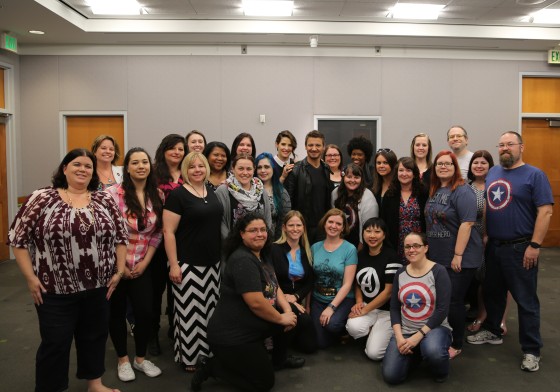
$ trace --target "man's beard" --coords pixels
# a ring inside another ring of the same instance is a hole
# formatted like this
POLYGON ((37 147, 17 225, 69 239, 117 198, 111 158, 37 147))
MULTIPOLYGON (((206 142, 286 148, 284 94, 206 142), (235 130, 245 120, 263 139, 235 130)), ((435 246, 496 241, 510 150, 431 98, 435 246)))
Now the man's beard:
POLYGON ((500 164, 505 168, 511 168, 515 162, 513 155, 513 154, 507 152, 500 155, 500 164))

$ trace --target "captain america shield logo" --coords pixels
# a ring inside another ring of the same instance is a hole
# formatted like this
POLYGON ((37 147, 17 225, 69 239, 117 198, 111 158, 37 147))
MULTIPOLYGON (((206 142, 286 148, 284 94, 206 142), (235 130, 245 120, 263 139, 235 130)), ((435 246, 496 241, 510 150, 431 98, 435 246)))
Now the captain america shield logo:
POLYGON ((434 310, 435 302, 433 294, 427 285, 421 282, 412 282, 403 286, 399 291, 399 298, 402 304, 403 304, 401 309, 404 316, 409 319, 415 321, 423 320, 429 318, 432 314, 434 310))
POLYGON ((511 188, 511 184, 507 181, 503 179, 498 180, 494 181, 488 186, 487 191, 487 199, 488 207, 494 210, 499 210, 504 208, 510 203, 512 196, 511 188))

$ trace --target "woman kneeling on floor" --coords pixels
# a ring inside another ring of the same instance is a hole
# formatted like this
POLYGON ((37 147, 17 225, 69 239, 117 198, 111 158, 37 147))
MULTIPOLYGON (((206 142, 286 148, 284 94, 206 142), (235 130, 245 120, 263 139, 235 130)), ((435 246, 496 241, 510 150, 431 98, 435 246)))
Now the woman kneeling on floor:
POLYGON ((427 362, 436 382, 445 382, 449 372, 449 355, 448 350, 451 343, 451 328, 447 320, 451 295, 451 283, 445 267, 426 258, 428 250, 427 240, 424 234, 412 232, 407 235, 404 240, 404 249, 409 264, 398 271, 394 281, 390 308, 391 318, 394 334, 390 341, 383 361, 382 372, 384 380, 390 384, 397 384, 403 382, 407 376, 411 365, 413 361, 418 362, 423 359, 427 362))
MULTIPOLYGON (((244 391, 269 391, 274 385, 274 367, 281 367, 287 360, 286 347, 275 343, 271 362, 264 344, 265 338, 292 330, 296 325, 297 319, 277 282, 273 267, 268 260, 268 255, 271 239, 264 217, 258 213, 250 212, 238 220, 228 239, 226 253, 228 257, 222 277, 221 295, 208 327, 208 337, 214 358, 199 357, 198 368, 191 381, 191 390, 199 391, 203 382, 212 375, 244 391)), ((298 358, 299 367, 303 366, 305 360, 298 358)))

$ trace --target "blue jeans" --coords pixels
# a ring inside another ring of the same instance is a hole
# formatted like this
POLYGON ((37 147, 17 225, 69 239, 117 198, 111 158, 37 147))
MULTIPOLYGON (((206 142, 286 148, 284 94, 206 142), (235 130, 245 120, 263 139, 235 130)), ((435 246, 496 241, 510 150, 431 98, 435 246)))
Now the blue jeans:
POLYGON ((537 293, 537 284, 538 266, 527 270, 523 266, 523 256, 529 243, 503 245, 491 240, 487 244, 486 265, 486 275, 483 287, 484 302, 487 312, 487 317, 483 325, 484 328, 501 337, 502 331, 500 326, 506 305, 508 289, 518 306, 519 330, 519 340, 523 352, 539 356, 542 343, 540 332, 540 305, 537 293))
POLYGON ((332 316, 328 324, 323 327, 320 322, 320 316, 330 303, 324 303, 312 298, 311 305, 311 317, 316 334, 318 348, 323 349, 333 344, 346 330, 345 326, 352 307, 355 303, 355 298, 345 298, 339 305, 337 309, 332 316))
MULTIPOLYGON (((448 350, 451 343, 451 331, 447 328, 440 326, 427 333, 418 346, 414 348, 413 354, 407 355, 403 355, 399 352, 395 337, 391 337, 385 356, 382 363, 382 374, 385 381, 389 384, 398 384, 403 382, 407 376, 412 362, 421 360, 422 359, 426 361, 434 377, 439 378, 446 377, 449 372, 449 357, 448 350)), ((412 335, 404 335, 405 339, 412 335)))
POLYGON ((466 316, 465 299, 467 292, 476 273, 476 268, 464 268, 459 272, 454 272, 451 268, 447 268, 447 270, 451 283, 452 288, 450 306, 448 316, 448 321, 453 330, 452 333, 452 347, 456 349, 462 349, 465 332, 465 320, 466 316))

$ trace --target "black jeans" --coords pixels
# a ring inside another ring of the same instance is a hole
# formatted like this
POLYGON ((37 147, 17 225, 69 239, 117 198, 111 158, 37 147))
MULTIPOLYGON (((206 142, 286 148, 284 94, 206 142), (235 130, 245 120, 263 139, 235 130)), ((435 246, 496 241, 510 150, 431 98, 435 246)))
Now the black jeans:
POLYGON ((459 272, 455 272, 450 268, 446 268, 451 282, 452 288, 450 305, 448 317, 448 321, 453 330, 452 333, 453 340, 451 346, 456 349, 462 349, 464 340, 466 315, 465 302, 465 297, 477 270, 476 268, 464 268, 459 272))
POLYGON ((71 294, 43 294, 43 304, 36 306, 39 322, 41 341, 36 357, 36 392, 54 392, 66 390, 68 386, 69 359, 72 341, 75 341, 77 360, 77 378, 91 380, 101 377, 105 371, 104 362, 109 320, 109 303, 106 298, 107 289, 104 287, 71 294))
POLYGON ((153 294, 152 299, 153 303, 152 312, 152 335, 157 337, 160 327, 160 321, 162 310, 162 305, 163 293, 167 290, 167 308, 166 312, 168 319, 168 323, 170 327, 173 325, 173 300, 171 286, 167 264, 167 256, 162 242, 155 253, 146 273, 150 273, 152 278, 152 286, 153 294))
POLYGON ((126 325, 127 299, 129 298, 135 320, 134 336, 136 352, 136 356, 143 357, 146 355, 147 342, 152 335, 153 316, 152 311, 153 307, 152 300, 153 295, 151 274, 146 270, 141 276, 135 279, 125 280, 121 280, 111 297, 110 331, 110 335, 118 357, 122 357, 127 355, 127 329, 126 325))
POLYGON ((232 385, 242 391, 247 392, 265 392, 270 390, 274 386, 275 380, 274 372, 272 364, 262 341, 232 346, 227 346, 211 345, 211 349, 215 356, 209 360, 208 365, 211 375, 219 378, 223 381, 232 385))

